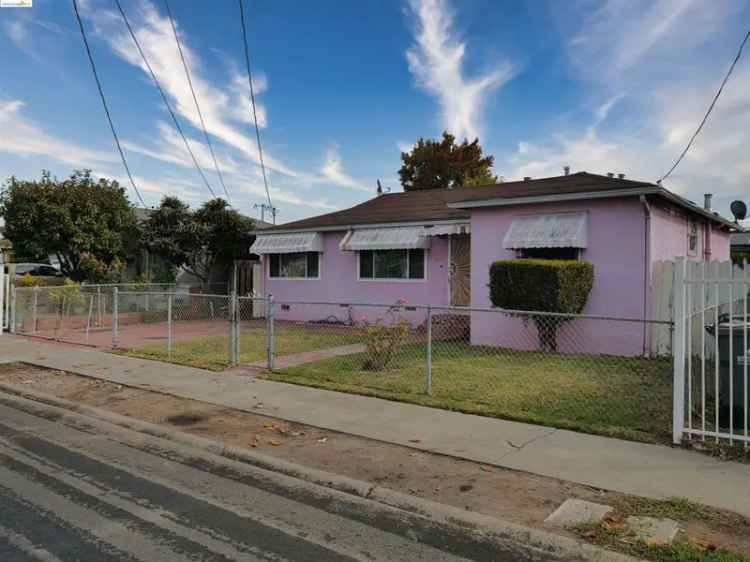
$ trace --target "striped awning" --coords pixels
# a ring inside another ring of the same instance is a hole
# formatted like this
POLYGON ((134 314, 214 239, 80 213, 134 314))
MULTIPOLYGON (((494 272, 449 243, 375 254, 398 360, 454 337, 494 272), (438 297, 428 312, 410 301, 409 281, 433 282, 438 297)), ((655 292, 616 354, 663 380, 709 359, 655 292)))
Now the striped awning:
POLYGON ((279 234, 258 234, 255 241, 250 248, 250 253, 261 254, 280 254, 304 252, 323 252, 323 246, 322 236, 316 232, 303 232, 301 233, 279 234))
POLYGON ((514 218, 503 239, 503 247, 507 249, 546 248, 587 248, 587 213, 582 212, 574 213, 542 214, 519 216, 514 218))
POLYGON ((340 244, 340 249, 346 251, 356 251, 390 249, 406 249, 429 248, 431 239, 426 235, 422 226, 413 227, 368 228, 352 230, 347 233, 340 244))

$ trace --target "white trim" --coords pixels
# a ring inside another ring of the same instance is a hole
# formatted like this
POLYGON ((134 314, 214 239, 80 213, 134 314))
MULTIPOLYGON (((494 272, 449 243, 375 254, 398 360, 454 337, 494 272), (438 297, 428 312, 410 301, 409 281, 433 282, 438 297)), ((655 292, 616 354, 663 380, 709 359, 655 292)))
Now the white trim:
MULTIPOLYGON (((317 277, 274 277, 270 275, 271 255, 290 255, 288 254, 264 254, 268 256, 266 270, 266 279, 269 281, 316 281, 322 279, 322 262, 321 258, 322 252, 311 252, 316 254, 318 259, 318 273, 317 277)), ((308 252, 297 252, 307 254, 308 252)), ((307 262, 306 264, 306 270, 307 268, 307 262)))
MULTIPOLYGON (((414 250, 420 250, 418 247, 417 249, 407 250, 407 278, 378 278, 374 277, 374 263, 373 266, 373 278, 362 278, 360 269, 361 265, 360 258, 361 251, 356 251, 357 277, 357 282, 381 282, 412 283, 425 283, 428 279, 428 249, 421 249, 423 253, 423 278, 409 278, 408 275, 409 261, 408 256, 408 252, 414 250)), ((372 252, 383 251, 390 251, 388 250, 363 250, 366 251, 372 252)))
POLYGON ((468 215, 466 218, 458 219, 445 219, 417 221, 374 223, 370 224, 365 223, 330 226, 283 229, 275 229, 271 231, 265 230, 250 231, 256 235, 285 234, 303 232, 324 232, 343 231, 355 229, 383 228, 396 227, 421 226, 426 227, 433 225, 470 224, 468 215))
POLYGON ((588 192, 521 197, 505 198, 497 198, 451 203, 446 204, 450 208, 462 209, 467 208, 497 206, 507 206, 534 203, 539 203, 608 198, 650 194, 661 194, 660 188, 635 188, 633 189, 624 189, 594 192, 588 192))

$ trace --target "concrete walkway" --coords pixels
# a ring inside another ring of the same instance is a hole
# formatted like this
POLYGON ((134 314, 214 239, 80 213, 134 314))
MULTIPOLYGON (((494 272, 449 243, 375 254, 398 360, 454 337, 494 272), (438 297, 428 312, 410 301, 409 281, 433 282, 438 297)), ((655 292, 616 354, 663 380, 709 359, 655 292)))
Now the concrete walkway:
MULTIPOLYGON (((274 369, 277 369, 300 365, 307 363, 314 362, 336 357, 361 353, 365 351, 366 347, 362 344, 352 344, 318 350, 294 353, 280 356, 274 358, 274 369)), ((265 370, 268 365, 267 360, 263 359, 255 362, 241 364, 240 367, 249 367, 255 369, 265 370)))
POLYGON ((0 337, 0 360, 12 359, 169 394, 406 446, 557 478, 605 489, 655 498, 683 497, 750 516, 750 465, 721 461, 694 452, 662 446, 637 443, 395 402, 322 390, 115 355, 91 349, 74 348, 4 335, 0 337))

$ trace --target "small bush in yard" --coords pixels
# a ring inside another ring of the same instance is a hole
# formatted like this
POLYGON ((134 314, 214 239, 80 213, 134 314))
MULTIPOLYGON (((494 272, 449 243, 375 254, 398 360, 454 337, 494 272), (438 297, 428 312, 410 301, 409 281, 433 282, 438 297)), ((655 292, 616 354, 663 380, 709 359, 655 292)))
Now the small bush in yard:
MULTIPOLYGON (((490 268, 490 300, 494 306, 510 310, 572 314, 581 314, 594 283, 594 266, 587 262, 570 260, 516 259, 493 262, 490 268)), ((565 317, 545 316, 531 316, 537 327, 541 347, 545 350, 553 351, 557 350, 557 332, 562 323, 570 319, 565 317)))
POLYGON ((363 366, 363 370, 374 371, 383 371, 391 362, 397 349, 401 346, 409 331, 409 323, 400 317, 399 313, 406 301, 402 299, 389 309, 388 314, 392 321, 388 324, 384 324, 381 319, 377 325, 369 327, 367 331, 366 350, 366 356, 363 366))
POLYGON ((15 283, 15 287, 36 287, 41 285, 42 281, 40 278, 34 276, 30 273, 27 272, 20 280, 15 283))

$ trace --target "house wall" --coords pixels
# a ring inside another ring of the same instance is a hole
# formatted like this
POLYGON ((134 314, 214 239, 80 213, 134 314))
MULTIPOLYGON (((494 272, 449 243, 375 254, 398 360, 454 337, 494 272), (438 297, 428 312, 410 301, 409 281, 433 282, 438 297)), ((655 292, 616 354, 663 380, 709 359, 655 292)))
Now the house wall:
MULTIPOLYGON (((701 217, 694 217, 699 226, 699 239, 698 250, 694 256, 688 256, 688 239, 689 217, 682 209, 672 206, 651 204, 651 262, 671 260, 679 256, 683 256, 692 261, 699 261, 710 258, 705 255, 706 245, 706 221, 701 217)), ((711 260, 725 261, 730 259, 729 251, 731 234, 725 230, 718 230, 715 225, 710 230, 710 240, 711 260)))
MULTIPOLYGON (((354 306, 352 313, 356 321, 366 316, 370 322, 382 317, 388 306, 401 299, 405 299, 408 305, 447 305, 449 300, 449 245, 447 236, 432 237, 430 249, 426 251, 426 278, 422 280, 358 280, 358 253, 339 250, 339 244, 346 232, 323 232, 324 251, 320 259, 320 278, 300 280, 272 279, 268 277, 269 259, 263 259, 264 295, 272 294, 277 303, 276 317, 282 320, 302 320, 309 321, 324 320, 331 316, 343 321, 348 319, 349 309, 336 304, 326 305, 294 304, 294 301, 349 304, 354 303, 374 303, 382 305, 377 307, 354 306)), ((405 317, 416 324, 424 321, 425 311, 406 311, 405 317)))
MULTIPOLYGON (((491 307, 488 285, 490 266, 495 260, 516 258, 515 252, 502 247, 503 237, 515 216, 526 214, 583 211, 588 213, 588 247, 581 253, 581 259, 594 264, 595 282, 583 314, 633 319, 643 317, 644 302, 646 233, 643 206, 635 197, 554 204, 539 204, 509 207, 479 208, 471 212, 472 252, 472 306, 480 308, 491 307)), ((620 355, 640 355, 644 349, 644 326, 640 323, 611 320, 580 319, 565 324, 560 332, 558 342, 560 351, 574 353, 594 353, 620 355)), ((471 333, 472 343, 522 349, 537 349, 539 344, 534 323, 495 312, 477 312, 472 314, 471 333)))

